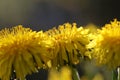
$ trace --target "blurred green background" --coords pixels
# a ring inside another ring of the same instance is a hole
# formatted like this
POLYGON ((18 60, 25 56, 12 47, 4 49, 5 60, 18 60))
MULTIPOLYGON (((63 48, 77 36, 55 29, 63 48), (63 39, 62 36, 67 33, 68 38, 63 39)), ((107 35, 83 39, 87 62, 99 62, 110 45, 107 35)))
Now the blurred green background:
MULTIPOLYGON (((98 26, 102 26, 106 23, 109 23, 109 21, 115 19, 113 18, 117 18, 119 21, 120 15, 120 9, 119 11, 120 5, 120 1, 118 0, 0 0, 0 29, 4 28, 5 27, 10 27, 15 26, 20 24, 26 27, 29 27, 33 29, 34 30, 47 30, 55 26, 68 22, 72 23, 75 22, 79 25, 86 25, 89 23, 93 23, 97 25, 98 26)), ((103 78, 103 80, 110 80, 111 78, 111 73, 110 71, 106 71, 104 67, 97 68, 96 66, 88 62, 84 62, 77 66, 77 68, 80 74, 80 76, 84 76, 82 80, 93 80, 94 76, 98 74, 98 77, 102 76, 103 78), (86 78, 89 77, 89 79, 86 78)), ((27 76, 27 79, 30 80, 47 80, 47 70, 40 70, 39 72, 32 75, 27 76)))

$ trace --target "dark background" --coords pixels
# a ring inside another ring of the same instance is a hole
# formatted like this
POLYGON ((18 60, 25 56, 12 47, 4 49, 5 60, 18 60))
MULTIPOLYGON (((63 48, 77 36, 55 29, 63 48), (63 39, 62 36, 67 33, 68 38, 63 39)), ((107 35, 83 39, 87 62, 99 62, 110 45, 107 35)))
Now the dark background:
MULTIPOLYGON (((99 26, 103 26, 106 23, 108 23, 115 18, 120 19, 120 1, 118 0, 0 0, 0 28, 9 27, 15 26, 20 24, 26 27, 29 27, 33 29, 34 30, 47 30, 55 26, 68 22, 72 23, 75 22, 80 26, 81 25, 86 25, 89 23, 93 23, 99 26)), ((47 80, 47 71, 45 70, 40 70, 40 72, 38 73, 36 73, 31 76, 27 76, 28 80, 32 79, 30 80, 38 80, 37 77, 40 80, 47 80), (36 79, 35 78, 36 76, 36 79)))
POLYGON ((120 15, 120 1, 118 0, 0 0, 0 26, 1 28, 6 27, 10 27, 15 26, 21 24, 26 27, 30 27, 35 30, 49 30, 47 29, 54 27, 52 26, 57 26, 64 23, 68 22, 72 23, 75 22, 79 25, 85 25, 89 23, 93 23, 99 26, 101 26, 105 24, 106 23, 108 23, 115 18, 117 18, 119 21, 120 15))

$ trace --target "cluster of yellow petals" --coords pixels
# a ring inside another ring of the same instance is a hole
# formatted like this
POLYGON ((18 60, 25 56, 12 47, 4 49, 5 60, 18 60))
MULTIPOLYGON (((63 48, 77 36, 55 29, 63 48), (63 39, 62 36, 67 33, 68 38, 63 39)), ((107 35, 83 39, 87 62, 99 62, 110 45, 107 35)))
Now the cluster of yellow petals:
POLYGON ((46 35, 44 35, 42 31, 39 32, 33 31, 29 28, 25 28, 20 25, 12 28, 9 28, 11 29, 6 28, 0 31, 0 76, 1 80, 11 80, 9 79, 13 77, 12 76, 13 72, 15 72, 16 78, 21 80, 25 80, 25 76, 28 74, 30 74, 37 71, 38 68, 42 68, 46 66, 47 66, 47 62, 51 59, 50 52, 48 55, 48 49, 52 48, 49 40, 46 35))
POLYGON ((26 75, 30 74, 34 72, 37 72, 38 69, 43 68, 50 67, 52 66, 57 67, 66 64, 75 64, 79 63, 79 59, 81 55, 83 57, 88 55, 85 54, 86 50, 86 46, 89 42, 89 40, 87 37, 89 29, 84 29, 81 27, 77 28, 76 23, 72 24, 67 23, 63 25, 59 25, 58 29, 55 28, 45 32, 41 31, 35 32, 37 31, 33 31, 29 28, 25 28, 21 25, 16 26, 12 28, 6 28, 1 30, 0 33, 0 79, 3 80, 9 80, 13 78, 12 74, 13 75, 15 72, 16 79, 25 80, 26 75))
POLYGON ((86 55, 85 52, 87 51, 86 46, 89 42, 88 36, 89 30, 87 29, 83 29, 83 27, 79 27, 79 29, 76 24, 76 23, 71 24, 69 23, 65 23, 65 24, 58 26, 58 29, 54 28, 47 31, 45 33, 49 35, 50 39, 51 37, 54 43, 55 48, 54 50, 54 54, 55 58, 52 61, 52 65, 55 66, 62 66, 66 64, 70 64, 68 65, 74 64, 78 64, 80 60, 80 55, 81 57, 88 56, 90 55, 86 55))
POLYGON ((89 48, 93 48, 94 49, 93 58, 95 58, 97 64, 100 65, 106 65, 110 68, 115 68, 119 66, 120 66, 120 22, 115 19, 114 21, 109 24, 107 24, 103 27, 101 28, 103 29, 98 29, 98 33, 97 36, 94 37, 93 41, 91 41, 91 42, 88 46, 89 48))
MULTIPOLYGON (((66 23, 62 25, 59 25, 58 28, 54 28, 49 30, 45 32, 41 31, 35 32, 37 31, 33 31, 29 28, 25 28, 21 25, 11 28, 6 28, 1 30, 0 33, 0 79, 3 80, 10 80, 10 77, 11 79, 14 72, 16 76, 16 79, 25 80, 26 75, 30 74, 34 72, 38 72, 36 71, 41 68, 55 67, 60 67, 66 65, 74 65, 79 63, 81 59, 82 59, 87 56, 89 58, 91 58, 91 54, 93 59, 95 59, 97 64, 100 65, 106 65, 110 68, 115 68, 119 66, 120 66, 120 22, 115 19, 114 21, 109 24, 106 24, 102 29, 98 29, 96 32, 96 27, 93 25, 89 25, 89 26, 85 28, 76 26, 76 23, 70 24, 71 23, 66 23)), ((66 73, 61 71, 60 75, 64 74, 63 75, 65 79, 65 77, 66 73)), ((64 79, 60 76, 59 80, 63 80, 64 79)), ((71 80, 70 76, 68 80, 71 80)), ((58 76, 58 73, 55 75, 58 76)), ((53 80, 53 78, 49 78, 51 79, 53 80)))

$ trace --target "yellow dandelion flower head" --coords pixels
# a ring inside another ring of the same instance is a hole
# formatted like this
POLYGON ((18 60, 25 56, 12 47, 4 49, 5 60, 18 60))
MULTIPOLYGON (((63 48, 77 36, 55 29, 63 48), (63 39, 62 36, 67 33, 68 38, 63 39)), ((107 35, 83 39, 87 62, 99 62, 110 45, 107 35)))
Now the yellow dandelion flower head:
POLYGON ((70 24, 71 23, 66 23, 64 24, 59 26, 58 29, 54 28, 46 32, 49 36, 53 38, 54 43, 56 47, 55 49, 56 57, 54 61, 53 59, 53 64, 56 65, 65 65, 63 64, 68 63, 77 64, 79 61, 79 57, 77 57, 81 55, 83 56, 86 50, 86 43, 87 45, 89 41, 87 37, 88 33, 89 30, 87 29, 83 29, 83 27, 79 27, 78 29, 76 23, 70 24))
POLYGON ((94 57, 97 61, 97 64, 103 65, 104 64, 108 66, 110 68, 115 68, 119 66, 120 66, 120 22, 115 19, 114 21, 109 24, 107 24, 103 27, 102 27, 101 31, 99 28, 98 33, 98 34, 95 38, 95 39, 91 45, 88 46, 94 46, 95 51, 94 53, 94 57))
POLYGON ((29 28, 25 28, 21 25, 19 25, 15 27, 8 29, 10 28, 6 28, 0 31, 0 78, 3 80, 10 80, 10 78, 13 72, 15 71, 16 75, 16 77, 22 80, 24 80, 24 79, 27 74, 32 74, 30 73, 35 72, 38 70, 35 68, 40 67, 42 67, 43 66, 42 61, 42 56, 44 57, 41 53, 39 49, 41 48, 45 48, 46 47, 42 47, 44 42, 41 41, 45 39, 43 38, 45 37, 43 33, 41 32, 37 33, 36 31, 33 31, 29 28), (40 39, 41 36, 41 40, 40 39))

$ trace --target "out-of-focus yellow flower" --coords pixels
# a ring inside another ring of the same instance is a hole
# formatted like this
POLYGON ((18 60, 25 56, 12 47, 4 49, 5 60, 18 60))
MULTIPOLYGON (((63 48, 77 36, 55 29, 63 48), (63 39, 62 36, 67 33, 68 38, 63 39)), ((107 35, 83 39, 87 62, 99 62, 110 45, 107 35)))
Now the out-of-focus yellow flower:
POLYGON ((78 29, 76 23, 71 24, 67 23, 64 24, 59 26, 58 29, 54 28, 50 30, 45 32, 45 33, 49 35, 49 37, 51 37, 54 43, 55 48, 54 53, 55 58, 52 61, 52 65, 55 66, 63 66, 65 64, 75 64, 79 63, 80 56, 89 56, 89 54, 85 54, 86 50, 86 46, 89 42, 88 35, 89 30, 87 29, 83 29, 83 27, 79 27, 78 29))
POLYGON ((72 74, 70 69, 68 68, 70 67, 64 67, 59 71, 58 71, 54 69, 51 70, 49 74, 48 80, 72 80, 72 74))
POLYGON ((95 25, 91 23, 91 24, 86 25, 85 28, 90 30, 91 33, 96 33, 98 28, 99 27, 95 25))
POLYGON ((115 68, 119 66, 120 66, 120 22, 115 19, 112 23, 111 21, 111 24, 107 24, 100 30, 99 28, 98 33, 98 34, 95 38, 94 36, 94 40, 87 46, 90 48, 94 48, 94 52, 93 57, 94 58, 96 59, 96 63, 99 65, 106 65, 110 68, 115 68))
POLYGON ((0 31, 0 76, 1 80, 10 80, 11 75, 12 77, 12 72, 15 71, 16 75, 16 77, 20 79, 21 80, 25 80, 25 76, 28 74, 31 74, 32 72, 36 72, 38 67, 39 68, 44 67, 45 64, 47 64, 47 60, 48 62, 51 57, 50 54, 47 54, 48 48, 49 50, 50 43, 46 36, 44 35, 42 31, 37 33, 35 32, 37 31, 33 31, 29 28, 25 28, 20 25, 9 29, 6 28, 0 31), (48 40, 46 41, 46 38, 48 40), (48 42, 49 43, 45 43, 47 42, 48 42), (43 51, 44 50, 46 51, 43 51))
POLYGON ((92 80, 104 80, 104 78, 102 74, 98 73, 97 73, 92 80))

